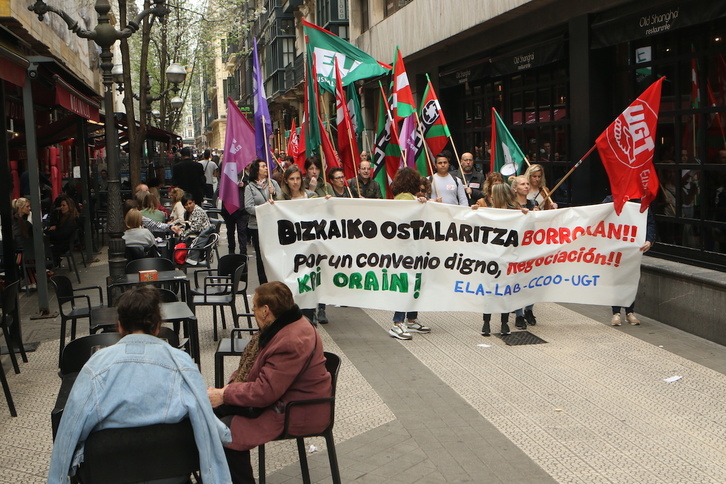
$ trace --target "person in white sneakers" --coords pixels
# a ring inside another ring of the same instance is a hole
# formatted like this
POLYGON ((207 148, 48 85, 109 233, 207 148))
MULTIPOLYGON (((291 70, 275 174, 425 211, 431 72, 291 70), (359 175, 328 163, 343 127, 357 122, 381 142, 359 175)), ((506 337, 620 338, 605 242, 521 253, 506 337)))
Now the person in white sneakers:
MULTIPOLYGON (((417 171, 411 168, 407 167, 401 169, 397 172, 391 185, 391 190, 394 195, 394 200, 417 200, 422 203, 426 203, 427 199, 424 197, 417 197, 415 194, 419 192, 421 178, 417 171)), ((412 339, 411 333, 419 333, 424 334, 432 332, 430 328, 422 325, 417 321, 418 312, 409 312, 395 311, 393 318, 393 324, 389 332, 392 337, 403 340, 408 340, 412 339)))
MULTIPOLYGON (((640 248, 640 251, 644 253, 648 251, 652 246, 655 240, 656 234, 656 224, 652 209, 650 206, 647 211, 646 228, 646 239, 644 243, 640 248)), ((635 326, 640 325, 640 321, 636 316, 634 312, 635 300, 630 305, 625 308, 626 318, 627 322, 635 326)), ((622 322, 621 312, 622 308, 621 306, 612 306, 611 326, 621 326, 622 322)), ((608 203, 613 201, 612 195, 608 195, 603 201, 602 203, 608 203)), ((633 199, 628 202, 636 203, 640 203, 640 199, 633 199)))

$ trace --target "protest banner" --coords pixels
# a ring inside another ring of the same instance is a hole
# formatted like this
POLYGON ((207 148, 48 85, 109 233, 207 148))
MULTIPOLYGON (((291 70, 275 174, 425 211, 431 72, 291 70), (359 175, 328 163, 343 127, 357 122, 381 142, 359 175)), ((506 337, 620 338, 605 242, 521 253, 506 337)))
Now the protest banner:
POLYGON ((297 303, 304 308, 314 307, 318 302, 366 308, 405 311, 468 311, 494 313, 507 312, 538 302, 571 302, 601 305, 628 305, 636 298, 642 253, 638 250, 645 240, 646 213, 640 213, 638 204, 626 203, 620 216, 616 215, 612 203, 555 210, 530 212, 483 208, 475 209, 430 202, 377 200, 321 199, 276 202, 256 207, 262 253, 269 279, 282 281, 290 287, 297 303))

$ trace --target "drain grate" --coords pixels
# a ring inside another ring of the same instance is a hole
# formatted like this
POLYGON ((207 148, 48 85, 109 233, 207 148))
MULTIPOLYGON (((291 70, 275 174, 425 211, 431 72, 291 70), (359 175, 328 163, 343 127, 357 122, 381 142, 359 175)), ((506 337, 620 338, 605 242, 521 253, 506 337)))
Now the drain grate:
POLYGON ((517 331, 508 335, 496 334, 496 336, 503 340, 506 344, 511 346, 518 345, 523 345, 542 344, 548 342, 531 333, 527 331, 517 331))

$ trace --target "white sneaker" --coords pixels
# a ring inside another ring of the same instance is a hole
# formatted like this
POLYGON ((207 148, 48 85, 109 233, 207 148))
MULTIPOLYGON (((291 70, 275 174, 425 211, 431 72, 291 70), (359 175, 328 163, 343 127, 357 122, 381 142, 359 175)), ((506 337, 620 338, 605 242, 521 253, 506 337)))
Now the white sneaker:
POLYGON ((185 261, 187 265, 189 265, 196 266, 198 263, 198 261, 194 259, 188 259, 185 261))
POLYGON ((632 325, 640 325, 640 321, 635 315, 633 312, 626 314, 626 320, 632 325))
POLYGON ((412 340, 412 335, 405 330, 403 324, 399 325, 395 323, 389 331, 389 335, 395 338, 403 340, 412 340))
POLYGON ((410 320, 405 323, 405 328, 407 332, 413 333, 417 333, 426 334, 431 332, 431 329, 429 327, 422 325, 416 320, 410 320))
POLYGON ((622 320, 620 313, 616 313, 615 315, 614 313, 611 319, 611 325, 614 326, 621 326, 622 320))

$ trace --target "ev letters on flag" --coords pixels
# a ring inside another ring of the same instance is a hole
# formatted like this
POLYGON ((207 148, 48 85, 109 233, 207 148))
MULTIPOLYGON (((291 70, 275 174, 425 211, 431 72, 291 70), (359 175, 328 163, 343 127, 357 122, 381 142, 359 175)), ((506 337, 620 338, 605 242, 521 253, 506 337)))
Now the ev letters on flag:
POLYGON ((289 286, 301 308, 313 308, 318 302, 394 311, 463 311, 494 313, 508 312, 538 302, 574 302, 602 305, 628 305, 636 298, 642 254, 639 249, 645 239, 646 214, 639 212, 637 203, 626 203, 621 216, 616 216, 612 203, 523 214, 519 211, 462 207, 413 201, 321 199, 282 201, 257 207, 262 253, 269 279, 282 281, 289 286))

